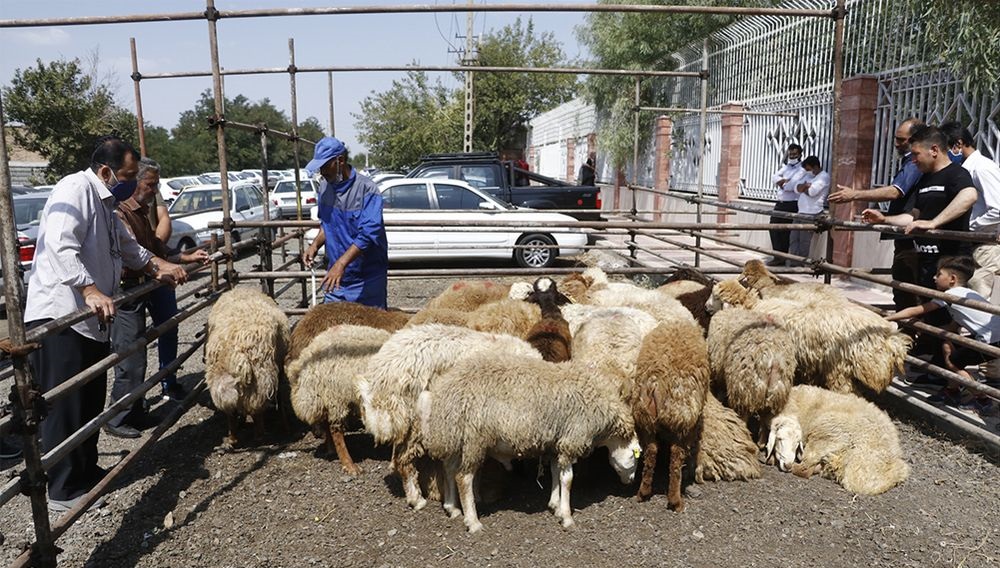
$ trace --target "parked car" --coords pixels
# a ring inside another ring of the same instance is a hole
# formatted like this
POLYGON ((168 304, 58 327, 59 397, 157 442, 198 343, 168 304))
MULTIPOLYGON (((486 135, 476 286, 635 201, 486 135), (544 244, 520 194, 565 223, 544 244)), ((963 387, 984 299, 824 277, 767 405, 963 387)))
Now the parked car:
MULTIPOLYGON (((213 232, 222 237, 222 228, 211 229, 207 226, 211 222, 222 222, 223 218, 221 184, 191 186, 185 189, 170 206, 169 211, 171 218, 172 234, 167 247, 185 250, 199 246, 210 241, 213 232)), ((251 183, 241 183, 230 186, 230 216, 237 221, 250 221, 263 220, 266 200, 259 186, 251 183)), ((257 229, 234 228, 232 235, 234 241, 239 241, 244 234, 253 234, 257 229)), ((277 207, 270 206, 270 217, 276 219, 278 214, 277 207)))
POLYGON ((380 185, 384 182, 394 179, 404 178, 404 174, 399 173, 387 172, 379 173, 371 176, 372 181, 376 183, 376 185, 380 185))
MULTIPOLYGON (((38 230, 42 212, 50 192, 36 192, 32 193, 16 194, 12 197, 16 229, 16 235, 19 247, 18 252, 21 270, 24 284, 27 285, 28 273, 31 269, 34 256, 38 230)), ((5 315, 6 292, 0 294, 0 311, 5 315)), ((0 290, 4 290, 4 277, 2 269, 2 261, 0 261, 0 290)))
MULTIPOLYGON (((282 218, 295 218, 298 210, 294 179, 281 179, 269 195, 270 204, 279 207, 279 213, 282 218)), ((301 205, 304 216, 308 216, 309 208, 316 204, 316 192, 317 186, 315 182, 309 179, 300 180, 301 205)))
POLYGON ((160 193, 164 200, 168 203, 175 199, 184 188, 193 185, 200 185, 203 183, 198 176, 182 176, 184 177, 166 178, 160 178, 160 193))
MULTIPOLYGON (((589 237, 584 230, 576 228, 559 228, 560 223, 576 222, 574 218, 567 215, 511 206, 500 201, 464 182, 448 179, 418 179, 404 178, 385 182, 380 188, 383 198, 383 219, 395 222, 418 221, 436 221, 447 227, 459 227, 475 221, 511 221, 546 224, 546 228, 528 227, 513 227, 508 231, 485 227, 480 230, 469 226, 467 231, 407 231, 405 227, 391 226, 386 227, 390 260, 482 258, 513 259, 520 267, 545 268, 553 265, 557 257, 582 253, 589 237), (515 244, 527 247, 515 249, 515 244)), ((318 206, 311 209, 311 219, 318 220, 318 206)), ((312 230, 306 236, 311 240, 318 230, 312 230)))

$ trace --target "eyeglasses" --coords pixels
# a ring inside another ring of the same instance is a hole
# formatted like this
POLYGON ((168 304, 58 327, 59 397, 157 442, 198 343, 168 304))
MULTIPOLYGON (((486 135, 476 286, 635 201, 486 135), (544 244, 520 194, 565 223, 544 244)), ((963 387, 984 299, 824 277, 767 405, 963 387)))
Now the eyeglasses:
POLYGON ((897 137, 894 137, 895 142, 900 143, 904 143, 908 141, 908 138, 906 137, 901 137, 895 136, 897 137))

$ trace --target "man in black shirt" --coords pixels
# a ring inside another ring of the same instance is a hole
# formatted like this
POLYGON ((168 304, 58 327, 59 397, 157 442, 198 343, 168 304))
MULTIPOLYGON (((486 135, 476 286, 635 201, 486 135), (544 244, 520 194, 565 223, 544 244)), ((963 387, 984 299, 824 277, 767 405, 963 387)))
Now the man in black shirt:
POLYGON ((947 139, 938 128, 928 126, 917 130, 910 139, 910 147, 913 161, 923 174, 909 196, 904 213, 886 216, 879 209, 867 209, 862 212, 862 220, 867 223, 883 223, 906 227, 905 234, 913 235, 920 262, 920 285, 934 289, 933 279, 940 257, 967 254, 968 243, 920 234, 924 231, 934 229, 958 231, 967 231, 971 208, 978 198, 970 173, 949 159, 947 139))

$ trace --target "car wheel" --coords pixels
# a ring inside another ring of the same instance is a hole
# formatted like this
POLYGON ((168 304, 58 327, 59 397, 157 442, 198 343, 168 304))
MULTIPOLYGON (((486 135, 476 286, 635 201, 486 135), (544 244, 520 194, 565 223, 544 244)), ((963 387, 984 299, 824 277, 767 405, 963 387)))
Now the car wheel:
POLYGON ((527 248, 517 248, 514 252, 514 259, 520 267, 527 268, 547 268, 553 265, 558 254, 557 249, 548 247, 556 244, 552 237, 544 234, 528 234, 518 240, 517 244, 527 248))
POLYGON ((184 238, 178 243, 178 247, 181 253, 185 253, 195 248, 195 244, 194 241, 188 238, 184 238))

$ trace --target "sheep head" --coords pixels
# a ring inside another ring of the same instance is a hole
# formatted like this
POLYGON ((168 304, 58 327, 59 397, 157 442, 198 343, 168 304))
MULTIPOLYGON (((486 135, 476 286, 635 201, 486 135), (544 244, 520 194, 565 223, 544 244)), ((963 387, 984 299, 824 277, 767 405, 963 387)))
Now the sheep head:
POLYGON ((630 439, 619 437, 614 437, 607 440, 603 445, 609 449, 609 463, 618 475, 623 484, 630 484, 634 479, 635 474, 641 454, 641 447, 637 438, 634 434, 630 439))
POLYGON ((540 277, 533 283, 532 290, 524 299, 543 307, 548 306, 556 306, 573 303, 571 299, 559 291, 555 282, 550 277, 540 277))
POLYGON ((582 274, 576 273, 570 273, 559 283, 559 290, 574 302, 578 303, 582 302, 586 298, 590 283, 582 274))
POLYGON ((779 470, 787 472, 794 463, 801 460, 803 452, 803 436, 801 426, 796 418, 786 415, 779 415, 772 419, 766 448, 767 462, 770 466, 776 459, 779 470))
POLYGON ((529 296, 533 291, 533 285, 526 282, 516 282, 511 285, 510 290, 507 297, 514 300, 527 300, 529 296))
POLYGON ((706 303, 706 310, 710 313, 715 313, 723 309, 726 305, 733 306, 740 306, 750 309, 755 305, 760 296, 756 291, 745 288, 736 280, 726 280, 718 283, 713 287, 711 295, 706 303))
POLYGON ((765 288, 779 284, 779 278, 769 271, 764 263, 756 258, 745 263, 741 276, 738 280, 747 287, 758 291, 765 288))

